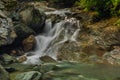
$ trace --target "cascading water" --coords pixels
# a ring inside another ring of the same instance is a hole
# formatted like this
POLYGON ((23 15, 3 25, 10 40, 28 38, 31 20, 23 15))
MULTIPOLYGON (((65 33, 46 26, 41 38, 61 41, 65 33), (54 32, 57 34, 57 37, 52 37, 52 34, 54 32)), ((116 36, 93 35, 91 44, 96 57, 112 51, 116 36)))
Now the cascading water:
POLYGON ((79 24, 78 20, 75 19, 75 18, 71 18, 69 19, 61 20, 61 21, 57 23, 53 26, 52 27, 52 23, 50 19, 46 20, 45 29, 44 27, 44 32, 41 34, 37 36, 36 37, 37 44, 36 46, 36 50, 33 52, 29 52, 25 54, 27 56, 27 60, 23 63, 32 64, 40 64, 40 57, 44 56, 46 55, 51 57, 56 60, 57 52, 59 48, 61 45, 62 44, 68 40, 75 41, 76 41, 76 36, 77 38, 78 33, 80 30, 79 24), (64 31, 65 35, 64 35, 64 39, 61 41, 57 41, 61 33, 62 34, 63 34, 62 32, 64 31), (72 36, 71 34, 72 32, 72 36))

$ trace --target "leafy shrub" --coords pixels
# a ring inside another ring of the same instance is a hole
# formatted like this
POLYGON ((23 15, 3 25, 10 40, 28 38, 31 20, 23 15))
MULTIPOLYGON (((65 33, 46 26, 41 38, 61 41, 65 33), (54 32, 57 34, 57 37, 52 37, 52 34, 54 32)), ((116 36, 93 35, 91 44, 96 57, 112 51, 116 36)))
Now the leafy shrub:
POLYGON ((105 17, 107 15, 108 16, 113 15, 120 14, 120 0, 79 0, 75 3, 77 6, 81 6, 81 7, 85 9, 83 10, 89 11, 90 10, 94 10, 99 12, 100 14, 100 16, 105 17))

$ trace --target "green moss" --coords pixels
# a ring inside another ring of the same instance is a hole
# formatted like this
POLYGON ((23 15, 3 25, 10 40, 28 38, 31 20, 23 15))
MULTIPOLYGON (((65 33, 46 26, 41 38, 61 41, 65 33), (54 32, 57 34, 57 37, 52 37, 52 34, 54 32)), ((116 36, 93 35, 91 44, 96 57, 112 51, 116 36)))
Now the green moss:
POLYGON ((16 75, 21 73, 23 72, 13 72, 15 73, 11 73, 10 76, 10 80, 15 80, 16 75))

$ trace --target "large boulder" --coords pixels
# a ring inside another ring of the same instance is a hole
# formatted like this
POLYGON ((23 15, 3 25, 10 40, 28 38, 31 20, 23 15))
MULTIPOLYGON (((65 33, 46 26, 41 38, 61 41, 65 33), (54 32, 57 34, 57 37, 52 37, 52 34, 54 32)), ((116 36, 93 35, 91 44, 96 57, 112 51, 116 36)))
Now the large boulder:
POLYGON ((18 36, 15 41, 15 43, 14 41, 15 46, 23 43, 22 42, 22 41, 29 36, 33 34, 34 36, 35 34, 35 32, 30 28, 26 25, 22 23, 18 23, 18 24, 14 26, 15 31, 18 36))
POLYGON ((25 72, 17 75, 15 80, 40 80, 41 76, 41 73, 37 71, 32 71, 28 72, 25 72))
POLYGON ((9 17, 8 19, 7 17, 0 9, 0 17, 3 17, 1 18, 0 19, 0 46, 10 44, 14 41, 17 36, 13 28, 12 21, 9 17))
POLYGON ((23 22, 25 23, 37 33, 40 33, 44 27, 45 22, 46 18, 45 14, 41 11, 39 10, 34 8, 34 7, 31 6, 27 8, 21 11, 20 10, 20 15, 22 19, 23 22))
POLYGON ((34 48, 34 47, 36 43, 35 36, 33 35, 31 35, 28 37, 24 40, 23 39, 23 43, 22 41, 24 51, 27 51, 25 52, 29 51, 34 48))
POLYGON ((0 65, 0 80, 10 80, 8 72, 0 65))

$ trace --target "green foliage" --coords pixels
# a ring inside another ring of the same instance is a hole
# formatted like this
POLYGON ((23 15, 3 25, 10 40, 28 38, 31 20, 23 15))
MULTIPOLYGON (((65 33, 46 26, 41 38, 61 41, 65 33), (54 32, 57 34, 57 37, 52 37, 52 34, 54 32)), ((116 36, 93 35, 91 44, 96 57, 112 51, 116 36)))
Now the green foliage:
POLYGON ((117 9, 117 8, 120 4, 120 0, 111 0, 113 5, 113 9, 117 9))
POLYGON ((120 0, 78 0, 75 4, 75 5, 80 6, 83 8, 85 9, 83 10, 89 11, 90 10, 94 10, 99 12, 100 14, 100 16, 104 16, 108 15, 108 16, 112 15, 116 15, 120 14, 120 0))
POLYGON ((114 15, 119 15, 120 13, 120 0, 111 0, 113 7, 111 9, 111 14, 114 15))

